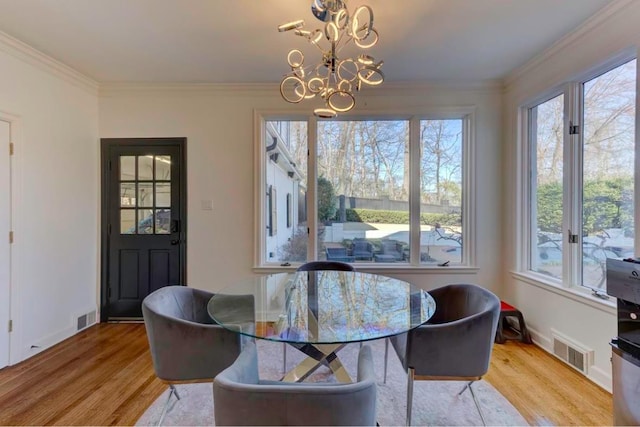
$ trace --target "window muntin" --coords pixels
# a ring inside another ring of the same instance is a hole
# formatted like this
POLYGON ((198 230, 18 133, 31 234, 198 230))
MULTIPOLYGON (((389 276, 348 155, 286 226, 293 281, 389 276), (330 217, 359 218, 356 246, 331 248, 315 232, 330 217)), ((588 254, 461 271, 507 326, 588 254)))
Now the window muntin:
POLYGON ((461 188, 472 182, 462 169, 472 165, 470 140, 473 112, 470 108, 466 113, 441 115, 436 119, 419 118, 387 118, 319 121, 312 117, 305 120, 270 118, 261 121, 263 138, 260 142, 261 178, 255 183, 266 192, 257 196, 262 247, 257 253, 258 265, 296 263, 316 259, 333 259, 372 266, 432 265, 450 262, 446 265, 467 265, 473 261, 473 251, 462 256, 462 206, 469 205, 467 192, 461 188), (279 228, 276 236, 269 236, 269 185, 274 185, 273 167, 276 162, 282 167, 282 153, 300 182, 297 188, 277 189, 283 200, 281 215, 286 220, 286 193, 292 194, 291 205, 294 211, 293 231, 298 234, 279 237, 287 229, 286 224, 279 228), (429 146, 433 141, 430 128, 439 128, 447 138, 447 159, 442 159, 440 174, 433 175, 438 166, 428 165, 437 147, 429 146), (437 213, 451 218, 427 218, 421 226, 421 216, 437 213), (444 249, 440 257, 427 257, 436 251, 429 245, 444 249), (426 234, 441 240, 434 246, 426 234), (330 202, 321 201, 328 191, 330 202), (274 161, 274 151, 281 155, 274 161), (421 123, 427 132, 420 132, 421 123), (307 201, 307 194, 315 198, 307 201), (305 158, 308 149, 311 158, 305 158), (428 182, 432 177, 436 184, 428 182))
POLYGON ((533 161, 530 185, 531 203, 531 233, 530 238, 533 243, 531 252, 530 265, 532 270, 562 280, 563 267, 562 260, 563 195, 564 125, 564 95, 559 95, 528 110, 529 117, 531 150, 533 161))
POLYGON ((582 162, 582 230, 581 273, 582 285, 590 288, 605 289, 606 258, 628 257, 633 256, 634 242, 634 161, 635 139, 636 73, 636 59, 585 82, 582 86, 583 113, 582 162))
POLYGON ((525 239, 529 256, 526 269, 561 280, 563 286, 581 286, 599 291, 606 288, 606 258, 634 256, 634 183, 635 153, 636 59, 620 65, 612 66, 599 74, 592 74, 580 82, 566 83, 564 94, 527 109, 526 114, 528 150, 522 150, 528 160, 528 196, 523 199, 529 231, 525 239), (558 253, 553 257, 547 253, 551 247, 558 253), (550 166, 560 158, 562 167, 550 166), (561 124, 562 132, 549 130, 558 129, 561 124), (546 251, 547 257, 541 256, 546 251))

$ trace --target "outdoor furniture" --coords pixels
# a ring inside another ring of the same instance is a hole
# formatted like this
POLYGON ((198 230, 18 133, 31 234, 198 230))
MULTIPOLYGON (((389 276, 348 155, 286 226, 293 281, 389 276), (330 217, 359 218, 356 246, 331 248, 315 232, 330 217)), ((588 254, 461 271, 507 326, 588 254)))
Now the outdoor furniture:
POLYGON ((346 247, 340 247, 336 248, 326 248, 326 257, 328 261, 338 261, 347 263, 348 262, 352 262, 356 259, 352 256, 348 256, 346 247))
POLYGON ((372 426, 376 424, 376 380, 370 346, 365 346, 359 351, 357 383, 341 384, 286 383, 259 379, 258 358, 255 343, 247 345, 234 363, 215 378, 213 385, 215 425, 363 425, 372 426))
MULTIPOLYGON (((465 380, 469 382, 460 393, 469 388, 483 423, 486 424, 480 407, 472 387, 473 382, 481 379, 488 369, 500 311, 500 300, 491 292, 477 285, 463 284, 443 286, 430 292, 436 302, 437 310, 427 323, 407 333, 389 338, 404 368, 408 373, 407 400, 407 425, 411 424, 411 416, 414 380, 465 380)), ((386 351, 385 353, 385 382, 386 378, 386 351)))
POLYGON ((173 394, 180 399, 174 384, 182 382, 208 382, 233 363, 240 353, 241 347, 241 336, 216 324, 207 313, 207 305, 213 294, 197 289, 181 286, 169 286, 158 289, 143 299, 142 311, 155 373, 158 378, 169 384, 170 392, 157 425, 162 423, 173 394))
POLYGON ((375 262, 396 262, 396 257, 395 255, 385 254, 375 254, 374 257, 375 262))
POLYGON ((354 239, 352 243, 353 244, 352 249, 352 254, 355 260, 367 260, 369 261, 373 259, 373 245, 369 242, 363 239, 354 239))
POLYGON ((394 240, 381 240, 381 255, 393 256, 394 261, 402 261, 404 258, 402 245, 394 240))

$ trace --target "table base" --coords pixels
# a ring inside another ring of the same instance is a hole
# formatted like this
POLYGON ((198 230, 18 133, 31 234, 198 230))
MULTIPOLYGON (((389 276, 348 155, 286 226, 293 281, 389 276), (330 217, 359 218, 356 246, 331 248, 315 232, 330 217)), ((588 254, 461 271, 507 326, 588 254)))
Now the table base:
POLYGON ((322 365, 328 366, 338 381, 346 383, 352 382, 351 378, 339 359, 336 352, 343 348, 345 344, 300 344, 288 343, 306 354, 308 357, 286 374, 281 381, 295 382, 299 382, 303 381, 322 365))

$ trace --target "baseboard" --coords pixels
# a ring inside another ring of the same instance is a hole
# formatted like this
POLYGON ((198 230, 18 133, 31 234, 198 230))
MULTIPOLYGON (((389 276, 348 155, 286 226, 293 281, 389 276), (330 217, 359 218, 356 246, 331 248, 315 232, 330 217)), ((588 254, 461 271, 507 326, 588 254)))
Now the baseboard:
POLYGON ((77 332, 74 327, 70 326, 40 339, 28 343, 23 348, 20 361, 23 361, 55 345, 76 334, 77 332))
MULTIPOLYGON (((589 375, 581 374, 594 383, 605 390, 610 393, 612 392, 612 378, 611 374, 592 364, 588 369, 589 375)), ((534 343, 539 347, 554 357, 556 357, 553 353, 552 339, 543 335, 538 331, 529 327, 528 330, 534 343)), ((580 372, 577 369, 576 372, 580 372)))

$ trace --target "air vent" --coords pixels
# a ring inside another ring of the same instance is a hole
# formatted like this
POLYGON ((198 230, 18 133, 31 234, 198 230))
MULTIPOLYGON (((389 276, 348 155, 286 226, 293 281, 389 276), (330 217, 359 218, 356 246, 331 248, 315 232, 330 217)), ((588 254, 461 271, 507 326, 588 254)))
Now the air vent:
POLYGON ((77 317, 77 331, 79 331, 88 327, 89 326, 93 325, 96 321, 96 311, 94 310, 90 312, 89 313, 83 314, 77 317))
POLYGON ((593 350, 588 349, 584 346, 574 341, 552 329, 553 345, 553 354, 577 370, 585 374, 588 374, 588 369, 593 358, 593 350))

